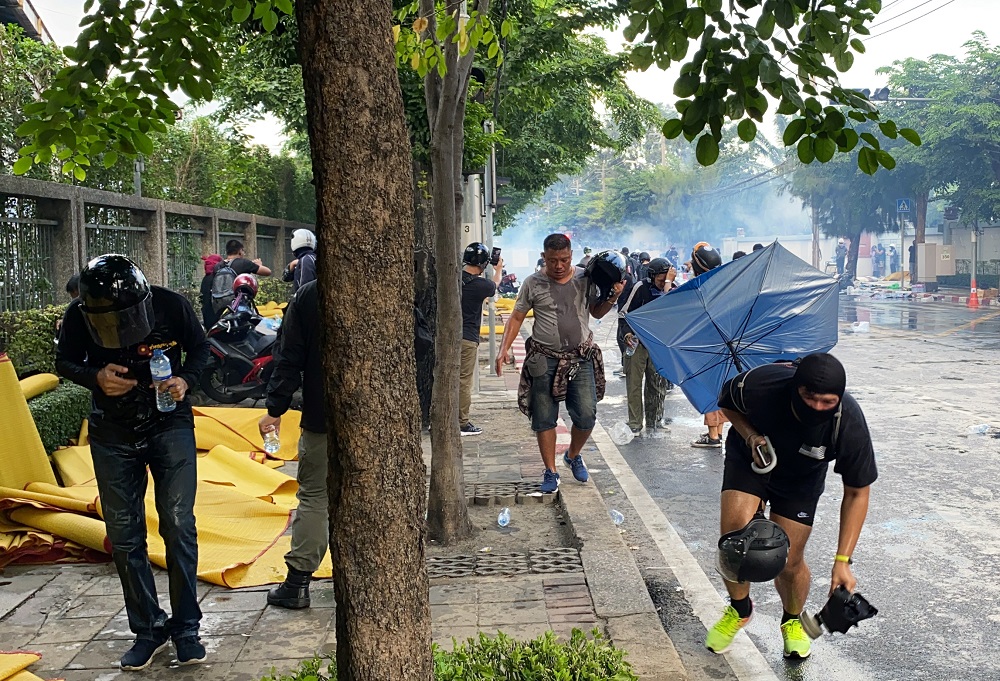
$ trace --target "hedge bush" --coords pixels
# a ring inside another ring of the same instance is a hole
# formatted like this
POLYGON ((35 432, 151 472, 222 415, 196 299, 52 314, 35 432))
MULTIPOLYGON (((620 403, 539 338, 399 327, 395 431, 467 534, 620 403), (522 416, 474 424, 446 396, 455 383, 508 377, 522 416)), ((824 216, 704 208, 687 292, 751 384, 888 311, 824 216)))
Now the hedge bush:
POLYGON ((59 447, 69 445, 69 440, 78 437, 82 422, 89 416, 91 409, 91 392, 85 388, 72 383, 63 383, 54 390, 43 394, 28 401, 28 406, 47 453, 51 453, 59 447))
MULTIPOLYGON (((591 638, 576 628, 569 642, 559 642, 551 631, 531 641, 518 641, 501 633, 494 638, 483 634, 456 645, 452 652, 434 645, 434 681, 478 681, 485 678, 500 681, 552 681, 564 679, 578 681, 639 681, 622 650, 616 648, 595 629, 591 638)), ((286 674, 274 673, 264 677, 261 681, 336 681, 336 663, 332 656, 315 657, 301 663, 298 668, 286 674)))
POLYGON ((56 321, 61 319, 66 309, 66 305, 60 305, 23 311, 12 311, 0 312, 0 352, 7 352, 19 376, 42 372, 55 373, 55 329, 56 321))
POLYGON ((272 301, 279 303, 288 302, 292 295, 292 282, 281 282, 280 273, 276 273, 274 277, 258 277, 259 289, 256 299, 257 304, 262 304, 272 301))

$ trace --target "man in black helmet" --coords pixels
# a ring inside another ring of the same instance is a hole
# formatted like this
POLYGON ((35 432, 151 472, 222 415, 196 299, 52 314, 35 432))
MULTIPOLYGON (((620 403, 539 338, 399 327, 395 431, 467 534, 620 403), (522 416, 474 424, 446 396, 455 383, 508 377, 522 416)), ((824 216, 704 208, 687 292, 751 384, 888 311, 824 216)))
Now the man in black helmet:
POLYGON ((483 430, 470 422, 471 397, 479 349, 483 304, 487 298, 495 295, 503 272, 503 259, 500 258, 494 268, 492 281, 482 277, 490 261, 490 251, 481 242, 473 242, 467 246, 463 254, 462 295, 463 330, 460 375, 459 425, 461 436, 473 436, 482 434, 483 430))
MULTIPOLYGON (((861 407, 846 391, 846 373, 840 361, 825 352, 804 357, 797 365, 789 363, 763 365, 738 375, 723 385, 718 403, 733 425, 727 438, 721 501, 721 531, 723 535, 743 528, 766 502, 770 502, 770 518, 787 533, 789 544, 787 563, 774 582, 784 608, 781 627, 785 658, 806 658, 810 653, 810 641, 798 620, 810 589, 811 573, 804 559, 804 550, 810 534, 818 501, 823 492, 829 463, 835 461, 834 471, 842 476, 844 490, 837 547, 832 560, 831 592, 840 585, 853 592, 856 582, 849 565, 867 513, 870 486, 878 476, 871 439, 861 407), (756 472, 766 469, 773 458, 777 464, 768 472, 756 472)), ((749 583, 724 582, 731 600, 719 622, 707 633, 706 648, 721 654, 753 614, 749 583)))
POLYGON ((198 637, 201 616, 196 589, 198 550, 193 508, 197 483, 194 421, 187 395, 209 360, 209 346, 193 308, 183 296, 149 284, 140 269, 123 255, 104 255, 91 260, 80 273, 79 298, 68 304, 57 346, 56 367, 61 375, 92 391, 92 410, 89 420, 90 447, 112 555, 122 584, 129 625, 137 640, 120 660, 121 669, 142 670, 173 639, 179 665, 204 662, 207 652, 198 637), (159 529, 166 547, 172 616, 168 617, 160 607, 147 551, 144 503, 148 469, 153 478, 159 529), (154 350, 162 350, 171 363, 173 377, 159 385, 160 392, 169 391, 177 406, 171 411, 159 412, 149 364, 154 350))

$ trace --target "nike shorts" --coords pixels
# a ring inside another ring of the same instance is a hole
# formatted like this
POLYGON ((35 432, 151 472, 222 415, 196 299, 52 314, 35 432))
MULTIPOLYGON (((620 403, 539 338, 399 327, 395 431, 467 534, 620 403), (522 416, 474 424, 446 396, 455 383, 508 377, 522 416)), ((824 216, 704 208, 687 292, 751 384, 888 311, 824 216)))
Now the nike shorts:
POLYGON ((805 492, 792 494, 787 491, 787 483, 778 486, 772 483, 771 474, 761 475, 753 472, 748 462, 738 454, 726 452, 722 490, 734 490, 753 495, 770 504, 771 512, 807 526, 813 526, 817 505, 825 486, 825 475, 822 479, 802 481, 794 486, 805 492))

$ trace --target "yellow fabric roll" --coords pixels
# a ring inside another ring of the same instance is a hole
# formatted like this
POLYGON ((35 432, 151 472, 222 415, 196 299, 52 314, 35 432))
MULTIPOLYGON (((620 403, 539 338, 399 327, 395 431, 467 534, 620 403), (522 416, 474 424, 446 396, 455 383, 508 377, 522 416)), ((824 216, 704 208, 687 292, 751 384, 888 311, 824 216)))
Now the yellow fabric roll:
MULTIPOLYGON (((488 336, 490 332, 490 329, 488 325, 483 325, 480 329, 480 336, 488 336)), ((495 325, 494 328, 495 332, 498 336, 503 334, 505 327, 504 325, 495 325)))
POLYGON ((63 448, 55 451, 52 456, 52 461, 64 484, 68 487, 78 485, 95 484, 95 475, 89 445, 63 448))
POLYGON ((80 432, 78 438, 77 445, 85 445, 89 444, 89 419, 84 419, 82 423, 80 432))
POLYGON ((59 385, 59 379, 56 375, 48 373, 34 375, 19 381, 21 390, 26 400, 37 396, 54 389, 59 385))
POLYGON ((288 510, 297 507, 296 493, 298 488, 297 482, 288 476, 261 464, 252 459, 248 453, 237 452, 220 445, 198 458, 198 479, 206 483, 232 487, 246 495, 270 502, 288 510))
MULTIPOLYGON (((263 441, 257 425, 261 417, 267 413, 265 409, 251 409, 236 407, 194 407, 196 422, 196 438, 199 434, 198 430, 212 427, 212 438, 218 438, 208 449, 221 444, 237 451, 244 451, 248 450, 263 451, 263 441), (213 426, 199 418, 206 417, 215 421, 213 426), (225 431, 229 431, 230 435, 225 435, 225 431)), ((270 457, 287 461, 296 460, 300 426, 301 411, 289 410, 282 418, 280 437, 280 450, 270 457)), ((200 443, 209 440, 207 435, 204 439, 199 438, 199 449, 204 449, 200 443)))
POLYGON ((16 376, 13 366, 7 354, 0 354, 0 409, 5 427, 3 446, 0 450, 0 486, 21 489, 31 482, 49 482, 56 485, 56 479, 16 376))
POLYGON ((40 509, 26 506, 8 511, 9 517, 14 521, 75 542, 93 550, 111 553, 104 522, 99 519, 62 510, 40 509))
POLYGON ((28 677, 15 676, 22 673, 27 667, 41 659, 41 654, 30 652, 19 652, 0 652, 0 681, 5 681, 12 680, 16 678, 20 681, 33 677, 30 672, 28 677))

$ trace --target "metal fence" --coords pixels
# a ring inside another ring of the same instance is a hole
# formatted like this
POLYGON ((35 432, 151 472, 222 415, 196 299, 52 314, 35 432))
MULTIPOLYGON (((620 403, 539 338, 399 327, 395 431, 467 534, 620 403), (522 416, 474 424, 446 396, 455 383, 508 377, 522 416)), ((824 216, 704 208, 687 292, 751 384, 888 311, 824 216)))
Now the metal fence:
POLYGON ((55 302, 57 287, 55 276, 53 238, 58 222, 38 218, 36 200, 19 197, 0 195, 0 311, 21 310, 39 307, 55 302))
POLYGON ((256 243, 256 256, 260 258, 264 265, 276 271, 280 268, 280 264, 276 262, 277 244, 277 236, 274 230, 267 228, 258 228, 256 243))
POLYGON ((88 204, 85 208, 86 252, 87 260, 102 254, 113 253, 125 255, 143 267, 143 234, 147 229, 132 224, 132 215, 129 209, 108 207, 88 204))
POLYGON ((245 244, 245 232, 240 230, 241 225, 229 221, 219 220, 219 244, 218 253, 224 256, 226 255, 226 243, 232 239, 237 239, 245 244))
POLYGON ((194 228, 190 217, 167 214, 166 219, 168 287, 174 290, 191 289, 199 288, 201 256, 202 240, 205 234, 202 230, 194 228))

